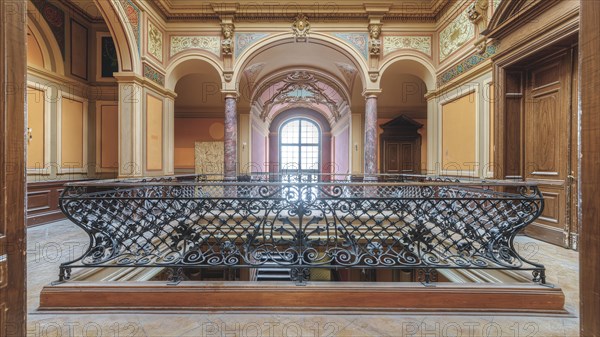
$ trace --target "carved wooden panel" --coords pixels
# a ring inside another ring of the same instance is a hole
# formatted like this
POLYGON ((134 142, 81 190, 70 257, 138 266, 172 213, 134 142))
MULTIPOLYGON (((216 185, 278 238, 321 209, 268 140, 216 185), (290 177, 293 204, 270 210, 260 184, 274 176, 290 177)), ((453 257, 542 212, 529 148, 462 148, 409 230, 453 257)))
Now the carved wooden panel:
POLYGON ((545 198, 545 211, 527 233, 543 240, 564 246, 568 246, 568 235, 571 220, 568 216, 570 204, 569 193, 573 193, 573 187, 568 179, 571 165, 569 151, 571 144, 570 130, 571 117, 570 110, 571 106, 570 89, 572 74, 570 54, 565 50, 556 55, 532 65, 528 70, 524 124, 524 137, 525 179, 537 181, 545 198))
POLYGON ((398 154, 399 154, 398 147, 399 143, 390 143, 386 144, 386 155, 387 159, 386 164, 386 173, 399 173, 400 170, 398 154))

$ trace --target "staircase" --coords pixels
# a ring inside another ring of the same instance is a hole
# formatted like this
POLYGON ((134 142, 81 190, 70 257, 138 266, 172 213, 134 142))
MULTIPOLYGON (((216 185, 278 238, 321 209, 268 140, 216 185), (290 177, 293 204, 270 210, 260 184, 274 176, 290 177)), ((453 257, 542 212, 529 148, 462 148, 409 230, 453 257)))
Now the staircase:
MULTIPOLYGON (((273 261, 264 263, 263 268, 257 268, 255 274, 253 275, 255 281, 291 281, 291 269, 281 265, 281 264, 273 261)), ((283 262, 282 258, 275 257, 272 259, 283 262)))

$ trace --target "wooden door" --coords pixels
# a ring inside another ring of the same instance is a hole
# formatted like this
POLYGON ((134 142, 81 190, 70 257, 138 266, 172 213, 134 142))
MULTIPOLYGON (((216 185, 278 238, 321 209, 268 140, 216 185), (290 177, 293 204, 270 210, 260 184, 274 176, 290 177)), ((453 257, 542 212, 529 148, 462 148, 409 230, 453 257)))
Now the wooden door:
POLYGON ((420 154, 420 148, 417 150, 417 141, 406 141, 384 140, 384 162, 383 173, 394 174, 415 174, 420 173, 419 163, 415 161, 418 157, 417 152, 418 150, 420 154))
POLYGON ((0 337, 9 336, 26 336, 25 322, 26 318, 25 268, 25 147, 25 110, 26 60, 25 37, 26 19, 25 12, 27 8, 26 1, 0 1, 0 61, 0 91, 2 95, 0 102, 0 241, 0 337))
POLYGON ((545 208, 543 213, 536 222, 528 227, 526 233, 534 237, 565 247, 569 247, 569 235, 571 219, 571 203, 574 192, 574 169, 571 162, 572 140, 571 88, 572 84, 572 57, 570 49, 566 49, 548 58, 532 65, 527 72, 527 82, 525 98, 524 131, 524 178, 528 181, 534 181, 538 183, 545 199, 545 208))

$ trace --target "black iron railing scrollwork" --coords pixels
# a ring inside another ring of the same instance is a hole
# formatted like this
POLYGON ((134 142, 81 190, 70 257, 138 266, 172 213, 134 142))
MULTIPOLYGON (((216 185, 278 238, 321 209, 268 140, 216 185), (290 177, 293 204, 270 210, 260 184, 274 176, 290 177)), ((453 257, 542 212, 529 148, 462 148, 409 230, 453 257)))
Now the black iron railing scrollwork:
POLYGON ((170 267, 173 280, 177 280, 178 270, 191 267, 254 268, 288 267, 297 282, 306 281, 310 268, 414 268, 426 271, 442 268, 532 270, 534 281, 545 283, 545 270, 543 265, 528 261, 518 254, 513 243, 516 234, 538 217, 543 209, 543 197, 534 184, 491 181, 465 181, 417 176, 383 176, 376 182, 360 182, 340 176, 314 177, 273 177, 266 174, 246 176, 234 182, 213 180, 203 177, 174 177, 145 180, 119 180, 83 182, 67 184, 60 199, 60 207, 66 216, 89 235, 89 247, 83 255, 60 266, 60 281, 70 280, 72 268, 99 267, 170 267))

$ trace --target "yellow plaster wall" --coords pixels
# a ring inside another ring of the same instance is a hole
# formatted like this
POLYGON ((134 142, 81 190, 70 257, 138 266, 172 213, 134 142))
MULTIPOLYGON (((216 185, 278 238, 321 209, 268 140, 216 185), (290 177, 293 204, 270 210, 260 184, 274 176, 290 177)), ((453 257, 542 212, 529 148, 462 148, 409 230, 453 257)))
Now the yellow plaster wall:
POLYGON ((100 112, 100 165, 101 168, 118 168, 118 105, 102 105, 100 112))
POLYGON ((473 164, 476 160, 476 103, 475 94, 471 93, 458 98, 442 105, 442 169, 456 171, 473 170, 473 164))
POLYGON ((61 100, 61 166, 64 168, 83 168, 84 162, 84 109, 83 102, 82 102, 64 97, 61 100))
POLYGON ((30 29, 28 29, 27 36, 27 64, 36 66, 40 68, 44 68, 44 60, 41 48, 37 40, 33 34, 30 29))
POLYGON ((146 116, 146 169, 150 171, 153 170, 162 170, 163 146, 162 148, 163 132, 163 100, 149 94, 147 95, 146 116))
POLYGON ((45 145, 45 93, 44 91, 31 88, 28 88, 28 126, 31 130, 31 134, 32 138, 27 142, 27 168, 32 169, 42 169, 45 165, 44 159, 45 145))

